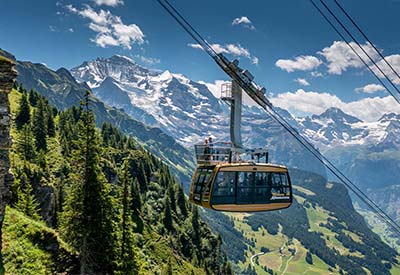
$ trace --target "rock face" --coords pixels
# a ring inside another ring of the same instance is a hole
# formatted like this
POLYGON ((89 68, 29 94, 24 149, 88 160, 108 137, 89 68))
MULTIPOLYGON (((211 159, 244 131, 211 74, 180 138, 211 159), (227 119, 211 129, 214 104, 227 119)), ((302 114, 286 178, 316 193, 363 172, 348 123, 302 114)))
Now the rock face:
POLYGON ((8 59, 0 57, 0 248, 2 239, 1 230, 4 218, 5 208, 11 197, 10 186, 13 181, 13 175, 9 172, 10 165, 9 154, 9 150, 11 146, 11 139, 10 135, 11 119, 10 109, 8 95, 10 92, 16 77, 17 73, 14 67, 14 62, 8 59))

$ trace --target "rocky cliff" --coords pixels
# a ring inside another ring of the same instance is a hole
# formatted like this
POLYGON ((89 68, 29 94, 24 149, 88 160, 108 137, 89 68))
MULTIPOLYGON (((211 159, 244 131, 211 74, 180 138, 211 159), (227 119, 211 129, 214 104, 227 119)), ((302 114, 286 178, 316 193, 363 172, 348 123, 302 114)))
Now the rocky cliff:
POLYGON ((13 177, 9 170, 10 166, 9 154, 9 150, 11 146, 10 129, 11 119, 8 95, 11 90, 15 79, 17 75, 17 73, 14 67, 14 62, 6 58, 0 57, 0 248, 1 246, 1 230, 5 212, 5 208, 11 197, 10 188, 9 188, 13 180, 13 177))

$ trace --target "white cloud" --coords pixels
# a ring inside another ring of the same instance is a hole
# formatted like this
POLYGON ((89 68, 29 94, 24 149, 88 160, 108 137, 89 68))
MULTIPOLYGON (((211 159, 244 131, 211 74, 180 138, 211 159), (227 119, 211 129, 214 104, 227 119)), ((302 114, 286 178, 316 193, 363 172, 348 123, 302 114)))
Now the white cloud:
POLYGON ((322 73, 317 71, 313 71, 312 73, 311 71, 311 76, 314 77, 323 77, 323 74, 322 73))
POLYGON ((97 33, 96 37, 91 40, 101 47, 114 46, 121 46, 126 49, 131 49, 133 44, 143 44, 145 36, 140 28, 135 24, 131 24, 127 25, 123 23, 121 18, 112 14, 110 11, 101 10, 98 12, 94 10, 89 6, 85 4, 84 8, 79 10, 71 5, 67 5, 66 8, 71 12, 79 15, 84 18, 88 19, 91 21, 88 26, 92 30, 97 33))
POLYGON ((96 4, 100 6, 101 5, 105 5, 114 7, 119 5, 123 5, 124 4, 123 0, 93 0, 96 4))
POLYGON ((252 63, 252 64, 257 65, 259 64, 259 58, 258 57, 254 57, 251 59, 252 63))
POLYGON ((74 29, 73 28, 69 28, 68 31, 72 33, 74 32, 74 29))
POLYGON ((216 98, 220 98, 221 96, 221 88, 223 84, 230 83, 230 81, 218 80, 217 80, 213 83, 208 83, 203 81, 199 81, 199 83, 207 86, 207 87, 210 91, 216 98))
POLYGON ((189 43, 188 46, 192 48, 197 49, 203 50, 202 46, 199 44, 189 43))
MULTIPOLYGON (((217 80, 213 83, 208 83, 203 81, 199 81, 200 84, 203 84, 207 86, 207 87, 210 91, 216 98, 220 98, 221 96, 221 88, 223 84, 230 83, 230 81, 221 80, 217 80)), ((248 93, 243 93, 242 96, 243 103, 250 106, 257 106, 257 104, 246 94, 248 93)))
POLYGON ((118 46, 119 44, 119 42, 112 36, 108 34, 106 34, 102 33, 98 35, 93 39, 91 39, 91 41, 96 43, 99 46, 104 48, 108 46, 118 46))
POLYGON ((306 79, 302 78, 298 78, 294 80, 294 81, 303 86, 309 86, 310 84, 306 79))
POLYGON ((335 107, 339 108, 346 113, 354 116, 366 121, 377 121, 383 114, 394 112, 400 114, 400 107, 396 101, 390 96, 382 97, 365 98, 357 101, 348 102, 344 102, 335 95, 324 92, 321 93, 300 89, 295 92, 290 92, 279 94, 277 96, 270 98, 271 102, 276 106, 286 109, 295 116, 301 116, 315 114, 320 114, 330 107, 335 107))
MULTIPOLYGON (((228 44, 224 45, 218 44, 212 44, 210 45, 216 53, 230 54, 236 56, 242 56, 249 59, 252 63, 253 64, 257 65, 259 61, 259 59, 251 54, 249 50, 243 47, 239 44, 228 44)), ((188 46, 195 49, 199 49, 203 50, 203 49, 200 44, 195 44, 189 43, 188 46)))
POLYGON ((142 61, 142 62, 147 64, 150 65, 158 64, 160 63, 160 59, 155 58, 147 57, 140 55, 135 55, 135 57, 142 61))
MULTIPOLYGON (((334 41, 332 45, 328 47, 325 47, 322 51, 318 52, 321 55, 327 60, 328 72, 332 74, 340 75, 349 68, 362 68, 364 65, 360 59, 347 44, 343 41, 334 41)), ((363 49, 372 59, 376 59, 379 56, 373 48, 373 47, 370 43, 362 44, 360 48, 355 42, 350 42, 351 47, 356 51, 359 56, 369 63, 367 55, 361 50, 363 49)))
POLYGON ((378 84, 369 84, 362 87, 356 88, 355 90, 356 92, 369 93, 369 94, 374 93, 380 91, 384 91, 386 90, 382 85, 378 84))
POLYGON ((292 72, 296 70, 308 71, 316 68, 323 63, 322 62, 321 60, 314 56, 306 56, 302 55, 297 57, 293 60, 289 59, 280 59, 276 61, 275 65, 283 70, 285 70, 288 72, 292 72))
POLYGON ((251 30, 255 30, 255 28, 254 26, 248 17, 244 16, 236 18, 232 21, 232 25, 243 25, 245 27, 250 29, 251 30))
POLYGON ((49 28, 51 32, 58 32, 58 31, 57 27, 53 26, 54 25, 49 25, 49 28))
POLYGON ((249 58, 250 58, 250 53, 248 49, 244 48, 241 46, 239 45, 229 44, 225 46, 228 52, 234 55, 239 56, 243 56, 249 58))
POLYGON ((78 10, 70 4, 69 4, 65 6, 67 10, 68 10, 73 13, 78 13, 78 10))
MULTIPOLYGON (((377 64, 381 69, 394 83, 399 85, 400 83, 400 79, 386 63, 384 60, 380 60, 377 64)), ((399 75, 400 75, 400 54, 393 54, 395 55, 386 56, 385 58, 386 60, 399 75)), ((383 74, 376 69, 376 67, 371 65, 371 67, 376 74, 381 78, 384 78, 383 74)))

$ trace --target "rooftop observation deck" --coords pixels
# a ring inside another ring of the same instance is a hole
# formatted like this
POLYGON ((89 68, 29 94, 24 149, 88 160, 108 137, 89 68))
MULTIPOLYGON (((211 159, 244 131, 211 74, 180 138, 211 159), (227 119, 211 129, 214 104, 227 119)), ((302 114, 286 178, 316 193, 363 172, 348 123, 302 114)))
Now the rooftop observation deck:
POLYGON ((195 151, 197 164, 209 164, 213 165, 220 163, 229 163, 238 161, 234 158, 240 155, 240 160, 250 160, 254 161, 256 159, 259 163, 261 158, 265 157, 267 163, 268 159, 268 150, 261 148, 253 149, 235 148, 231 147, 231 142, 215 142, 217 143, 205 144, 195 144, 195 151))

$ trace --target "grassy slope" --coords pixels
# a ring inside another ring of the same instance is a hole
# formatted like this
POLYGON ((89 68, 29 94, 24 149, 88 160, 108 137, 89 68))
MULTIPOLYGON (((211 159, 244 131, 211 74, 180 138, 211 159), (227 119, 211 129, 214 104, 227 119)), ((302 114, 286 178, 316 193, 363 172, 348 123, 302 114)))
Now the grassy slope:
MULTIPOLYGON (((258 260, 254 260, 257 274, 264 275, 270 274, 263 270, 264 266, 274 270, 278 274, 296 275, 297 274, 318 275, 339 274, 339 267, 331 271, 328 270, 329 266, 314 254, 313 256, 313 265, 309 265, 305 260, 307 249, 297 240, 292 240, 292 244, 287 245, 289 238, 280 232, 276 235, 271 235, 263 228, 253 231, 251 227, 245 222, 244 217, 250 214, 229 213, 228 215, 233 218, 235 226, 246 238, 255 241, 253 246, 247 245, 246 257, 246 261, 238 263, 241 268, 246 268, 250 263, 251 256, 261 252, 261 247, 266 247, 271 251, 263 255, 257 256, 258 260), (289 248, 296 248, 296 253, 292 258, 289 248), (283 246, 282 255, 278 250, 283 246)), ((338 235, 325 227, 320 226, 321 223, 326 224, 328 218, 335 219, 328 211, 317 204, 306 209, 310 225, 310 231, 319 232, 323 234, 323 238, 326 240, 328 247, 335 248, 343 255, 349 255, 359 257, 364 257, 359 251, 351 252, 334 236, 338 235)), ((314 193, 304 187, 293 187, 302 193, 309 195, 314 193)), ((351 232, 345 230, 355 242, 361 242, 361 237, 351 232)), ((391 271, 393 275, 400 275, 400 266, 394 266, 391 271)), ((298 202, 302 204, 305 199, 297 194, 295 197, 298 202)), ((365 270, 370 274, 369 270, 365 270)))
MULTIPOLYGON (((230 213, 229 215, 234 218, 235 228, 242 232, 245 237, 249 239, 256 240, 253 247, 248 246, 246 253, 246 262, 242 262, 238 265, 242 268, 247 267, 250 262, 251 256, 257 253, 260 253, 262 247, 266 247, 271 251, 258 257, 258 264, 256 264, 257 274, 264 275, 270 274, 263 270, 264 265, 272 269, 279 274, 282 274, 285 269, 285 274, 291 275, 300 274, 320 275, 324 274, 329 275, 328 265, 318 258, 317 256, 313 255, 314 264, 310 265, 305 262, 305 257, 307 250, 298 240, 293 240, 293 243, 288 245, 289 238, 280 232, 276 235, 270 235, 264 228, 253 231, 243 218, 245 218, 243 214, 230 213), (297 252, 293 257, 289 251, 288 248, 295 248, 297 252), (278 251, 282 247, 282 254, 278 251)), ((332 274, 338 274, 337 272, 332 274)))
POLYGON ((382 238, 389 246, 394 247, 399 253, 400 251, 400 241, 393 233, 388 227, 387 225, 382 223, 380 219, 372 212, 368 210, 362 208, 357 205, 356 204, 356 209, 366 220, 373 231, 379 235, 383 237, 382 238))
POLYGON ((38 222, 31 219, 16 210, 11 208, 7 208, 4 222, 3 233, 3 248, 2 246, 4 265, 6 270, 6 274, 53 274, 57 268, 58 261, 62 261, 62 254, 73 255, 75 254, 69 246, 61 240, 55 230, 49 228, 42 222, 38 222))
MULTIPOLYGON (((66 244, 59 238, 55 230, 48 227, 43 223, 34 221, 12 208, 7 208, 3 232, 3 248, 4 266, 7 270, 7 274, 52 274, 56 264, 53 256, 50 250, 51 247, 43 246, 44 238, 51 236, 63 247, 67 248, 66 244), (42 236, 37 240, 36 236, 42 236), (34 269, 37 273, 32 273, 34 269)), ((205 274, 204 270, 198 268, 175 253, 168 244, 169 240, 164 236, 158 235, 152 228, 146 227, 142 235, 137 237, 144 243, 143 247, 139 253, 141 259, 145 262, 142 267, 142 274, 165 274, 167 269, 168 262, 170 262, 174 274, 187 274, 192 272, 197 275, 205 274)), ((57 170, 62 162, 60 147, 56 139, 49 139, 49 152, 46 158, 50 170, 57 170)), ((11 111, 14 117, 17 111, 21 94, 16 90, 12 90, 9 97, 11 111)), ((16 154, 11 154, 12 164, 20 161, 16 154)), ((52 186, 56 178, 50 178, 46 184, 52 186)), ((15 141, 17 134, 13 127, 11 133, 15 141)))

